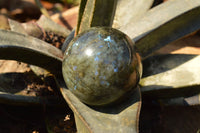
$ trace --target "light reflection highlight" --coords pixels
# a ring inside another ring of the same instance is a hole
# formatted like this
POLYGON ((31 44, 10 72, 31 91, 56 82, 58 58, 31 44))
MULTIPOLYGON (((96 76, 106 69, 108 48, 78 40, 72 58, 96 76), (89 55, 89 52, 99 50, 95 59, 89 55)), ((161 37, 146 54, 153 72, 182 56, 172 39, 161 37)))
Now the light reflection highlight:
POLYGON ((91 49, 87 49, 85 52, 86 55, 91 56, 93 52, 93 50, 91 49))

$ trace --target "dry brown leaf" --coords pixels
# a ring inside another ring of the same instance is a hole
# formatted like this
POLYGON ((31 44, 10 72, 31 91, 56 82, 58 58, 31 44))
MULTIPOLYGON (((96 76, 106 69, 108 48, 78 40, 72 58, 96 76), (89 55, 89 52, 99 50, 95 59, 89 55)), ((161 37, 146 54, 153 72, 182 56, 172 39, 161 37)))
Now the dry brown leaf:
POLYGON ((75 28, 75 27, 77 24, 78 15, 78 11, 79 7, 77 6, 72 8, 71 8, 62 13, 58 13, 54 15, 51 16, 51 19, 57 23, 66 27, 71 30, 71 29, 75 28))

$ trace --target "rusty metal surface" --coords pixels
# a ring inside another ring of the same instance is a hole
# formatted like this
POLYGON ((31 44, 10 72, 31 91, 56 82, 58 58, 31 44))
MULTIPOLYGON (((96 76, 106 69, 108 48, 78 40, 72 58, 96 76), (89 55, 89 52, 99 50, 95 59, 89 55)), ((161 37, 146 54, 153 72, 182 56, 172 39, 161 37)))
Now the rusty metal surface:
POLYGON ((65 99, 73 111, 74 112, 77 126, 78 132, 85 133, 89 132, 94 133, 115 133, 113 132, 122 133, 137 133, 138 131, 138 127, 139 115, 141 104, 140 90, 139 87, 133 92, 128 96, 126 100, 119 104, 110 106, 108 107, 91 107, 86 105, 78 100, 78 98, 73 95, 67 88, 64 83, 65 82, 60 79, 59 78, 58 82, 61 87, 61 91, 65 99))

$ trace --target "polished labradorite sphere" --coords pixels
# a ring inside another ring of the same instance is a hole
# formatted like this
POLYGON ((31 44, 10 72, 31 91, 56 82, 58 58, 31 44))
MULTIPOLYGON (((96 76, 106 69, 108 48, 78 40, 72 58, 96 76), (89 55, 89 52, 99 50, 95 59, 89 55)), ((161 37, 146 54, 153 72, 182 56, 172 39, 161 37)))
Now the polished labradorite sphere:
POLYGON ((138 83, 141 76, 141 62, 138 54, 136 54, 132 40, 126 35, 118 30, 111 28, 107 28, 93 28, 78 35, 71 41, 64 54, 63 65, 62 67, 64 79, 69 90, 83 102, 90 105, 105 105, 114 102, 122 97, 137 86, 138 83))

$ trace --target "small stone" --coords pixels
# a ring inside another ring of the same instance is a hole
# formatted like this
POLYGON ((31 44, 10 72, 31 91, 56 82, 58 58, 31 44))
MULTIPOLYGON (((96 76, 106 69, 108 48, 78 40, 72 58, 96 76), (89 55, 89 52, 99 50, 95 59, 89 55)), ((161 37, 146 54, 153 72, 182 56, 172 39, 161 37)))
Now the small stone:
POLYGON ((63 66, 63 75, 67 86, 71 92, 75 95, 83 102, 90 105, 105 105, 114 102, 120 98, 128 92, 136 87, 141 77, 142 70, 141 61, 139 57, 134 48, 134 44, 130 38, 126 35, 120 31, 112 28, 102 27, 104 28, 93 28, 80 34, 71 41, 64 55, 63 66))

